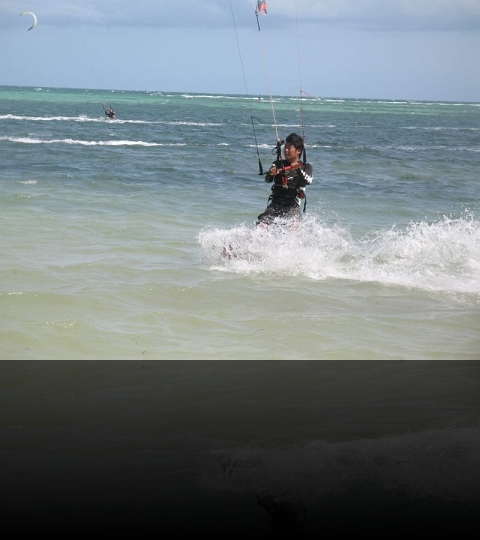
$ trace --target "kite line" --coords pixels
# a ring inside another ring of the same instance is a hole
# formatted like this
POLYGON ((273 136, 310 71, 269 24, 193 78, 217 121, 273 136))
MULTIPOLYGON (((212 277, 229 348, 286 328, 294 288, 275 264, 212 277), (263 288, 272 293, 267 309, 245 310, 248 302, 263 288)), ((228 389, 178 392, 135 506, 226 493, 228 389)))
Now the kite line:
MULTIPOLYGON (((266 0, 257 0, 256 2, 255 13, 258 27, 267 83, 269 91, 274 124, 275 128, 277 143, 276 147, 277 159, 281 159, 281 145, 283 142, 279 137, 271 89, 266 59, 258 14, 267 15, 267 4, 266 0)), ((297 0, 295 0, 295 22, 296 30, 297 52, 297 59, 299 83, 300 113, 301 119, 302 137, 304 142, 303 157, 303 162, 306 163, 306 152, 305 145, 306 137, 303 100, 303 93, 310 98, 311 96, 303 90, 301 76, 301 61, 300 42, 298 18, 297 0)))
MULTIPOLYGON (((282 159, 281 148, 284 142, 279 136, 278 127, 275 112, 274 102, 271 87, 269 74, 259 16, 259 14, 267 16, 267 4, 266 0, 253 0, 254 4, 254 10, 256 18, 265 75, 269 94, 269 98, 271 107, 276 138, 276 146, 271 152, 276 154, 278 160, 282 159)), ((303 90, 301 78, 301 62, 300 43, 298 19, 297 1, 295 0, 295 18, 297 46, 297 58, 300 95, 300 110, 302 134, 304 143, 306 139, 303 99, 303 94, 309 97, 311 97, 308 93, 303 90)), ((245 86, 246 94, 249 95, 238 37, 233 9, 231 0, 230 5, 237 43, 243 77, 245 86)), ((263 174, 263 170, 260 158, 254 124, 254 119, 260 121, 253 116, 251 116, 252 125, 255 141, 259 165, 259 174, 263 174)), ((304 144, 303 155, 303 162, 306 163, 306 151, 304 144)))
MULTIPOLYGON (((248 96, 250 95, 248 89, 245 74, 242 58, 239 42, 234 13, 231 0, 230 1, 230 5, 233 23, 235 31, 236 38, 238 51, 239 53, 240 61, 243 77, 245 88, 246 95, 248 96)), ((254 123, 254 119, 259 121, 257 117, 251 116, 251 120, 253 132, 255 140, 256 151, 258 159, 259 171, 259 175, 264 175, 263 167, 261 161, 260 156, 256 134, 255 129, 254 123)))
POLYGON ((257 0, 255 10, 255 12, 259 34, 259 38, 261 47, 265 73, 266 77, 267 85, 269 92, 270 101, 276 135, 277 143, 279 140, 278 129, 276 120, 272 94, 268 69, 263 41, 259 19, 258 15, 260 13, 267 16, 267 6, 265 0, 257 0))
POLYGON ((300 108, 302 135, 304 143, 303 156, 302 160, 306 164, 306 152, 305 147, 306 137, 304 117, 304 111, 302 95, 304 92, 308 97, 312 97, 308 93, 304 91, 302 87, 301 70, 300 38, 299 37, 298 13, 297 6, 297 0, 295 0, 295 22, 296 26, 297 48, 297 60, 298 68, 299 86, 300 108))

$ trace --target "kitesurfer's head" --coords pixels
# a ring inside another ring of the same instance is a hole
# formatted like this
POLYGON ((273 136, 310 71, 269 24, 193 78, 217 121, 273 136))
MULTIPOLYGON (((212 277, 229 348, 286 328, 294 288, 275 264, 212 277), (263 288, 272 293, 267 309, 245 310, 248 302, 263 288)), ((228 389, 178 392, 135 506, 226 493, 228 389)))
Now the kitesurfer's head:
POLYGON ((285 155, 288 161, 292 162, 296 162, 303 151, 304 147, 304 143, 302 137, 295 133, 292 133, 286 137, 285 144, 285 155), (295 148, 296 151, 292 151, 292 147, 295 148))
POLYGON ((292 133, 287 136, 285 141, 285 145, 292 145, 298 150, 303 151, 304 147, 304 142, 302 137, 295 133, 292 133))

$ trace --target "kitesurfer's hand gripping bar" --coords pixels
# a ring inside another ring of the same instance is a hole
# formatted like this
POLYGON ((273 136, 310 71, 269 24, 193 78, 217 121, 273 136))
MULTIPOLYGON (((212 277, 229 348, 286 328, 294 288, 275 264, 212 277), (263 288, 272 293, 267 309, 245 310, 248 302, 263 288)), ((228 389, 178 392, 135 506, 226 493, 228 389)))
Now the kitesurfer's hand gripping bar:
POLYGON ((281 148, 285 141, 279 138, 277 141, 276 145, 272 150, 272 154, 276 155, 275 165, 278 171, 277 174, 283 169, 281 152, 281 148))

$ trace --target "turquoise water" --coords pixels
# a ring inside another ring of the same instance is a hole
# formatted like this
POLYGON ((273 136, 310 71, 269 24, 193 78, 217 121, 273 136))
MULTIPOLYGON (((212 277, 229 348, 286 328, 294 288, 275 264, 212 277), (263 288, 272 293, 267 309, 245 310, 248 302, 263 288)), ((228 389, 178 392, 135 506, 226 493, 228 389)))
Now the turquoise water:
POLYGON ((298 230, 255 230, 254 219, 265 208, 270 188, 258 174, 258 159, 251 119, 253 115, 259 155, 265 170, 271 162, 276 136, 269 99, 246 96, 11 87, 0 87, 0 146, 1 300, 0 355, 1 359, 474 359, 480 357, 480 242, 478 173, 480 161, 480 104, 316 98, 275 97, 273 105, 281 138, 293 131, 302 132, 300 106, 304 109, 307 157, 314 167, 314 181, 307 191, 307 212, 298 230), (113 122, 104 116, 102 104, 112 104, 118 116, 113 122), (223 258, 220 250, 231 243, 238 257, 223 258))

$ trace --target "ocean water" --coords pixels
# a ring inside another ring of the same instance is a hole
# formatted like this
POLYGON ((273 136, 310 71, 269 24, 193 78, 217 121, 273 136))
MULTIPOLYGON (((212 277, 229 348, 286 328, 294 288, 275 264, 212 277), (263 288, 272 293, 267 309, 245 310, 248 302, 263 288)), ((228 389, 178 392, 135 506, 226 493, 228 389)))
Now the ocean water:
POLYGON ((156 360, 315 360, 464 360, 480 358, 480 229, 479 224, 480 104, 391 100, 277 97, 260 99, 256 96, 13 87, 0 86, 0 300, 2 308, 0 359, 156 360), (258 173, 258 157, 265 169, 272 163, 277 130, 282 138, 294 130, 302 135, 302 107, 308 158, 314 169, 314 182, 307 190, 307 208, 300 226, 295 231, 282 226, 269 230, 256 229, 253 222, 266 206, 270 188, 258 173), (102 104, 111 104, 118 115, 114 122, 105 117, 102 104), (222 247, 231 245, 235 256, 222 257, 222 247))

